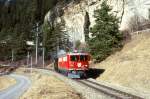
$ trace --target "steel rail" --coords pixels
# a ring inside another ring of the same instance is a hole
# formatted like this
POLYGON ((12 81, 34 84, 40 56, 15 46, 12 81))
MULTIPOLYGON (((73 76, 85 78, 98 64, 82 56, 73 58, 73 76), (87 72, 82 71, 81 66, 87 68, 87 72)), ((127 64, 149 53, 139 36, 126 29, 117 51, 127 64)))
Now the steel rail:
POLYGON ((144 99, 144 98, 130 94, 126 92, 121 91, 107 86, 105 85, 100 84, 89 80, 78 80, 76 81, 84 85, 93 89, 98 92, 102 93, 109 96, 113 98, 120 99, 144 99), (98 87, 95 87, 96 86, 98 87))
POLYGON ((115 89, 111 87, 97 83, 90 80, 84 80, 90 83, 95 84, 95 85, 103 87, 113 91, 115 91, 121 94, 124 94, 126 96, 132 97, 132 99, 134 98, 135 99, 144 99, 144 98, 137 96, 126 92, 120 91, 122 90, 115 89))

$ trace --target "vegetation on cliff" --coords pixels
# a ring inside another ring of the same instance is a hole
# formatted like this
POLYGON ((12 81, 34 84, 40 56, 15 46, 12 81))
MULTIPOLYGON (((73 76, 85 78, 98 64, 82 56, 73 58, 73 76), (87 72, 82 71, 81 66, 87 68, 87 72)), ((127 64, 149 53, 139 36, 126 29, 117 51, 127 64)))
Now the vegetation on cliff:
POLYGON ((103 2, 101 6, 101 9, 95 10, 95 14, 94 16, 96 20, 95 19, 96 24, 91 28, 92 38, 89 39, 88 42, 90 49, 91 55, 92 53, 94 60, 95 58, 97 62, 99 62, 103 60, 113 52, 117 49, 121 47, 122 43, 121 44, 123 37, 122 33, 118 30, 119 28, 118 24, 119 22, 117 18, 110 12, 111 10, 111 8, 105 3, 107 2, 103 2))
MULTIPOLYGON (((53 26, 50 26, 49 23, 42 25, 44 21, 45 14, 57 4, 63 2, 67 4, 73 0, 62 0, 64 1, 55 0, 12 0, 15 2, 9 3, 1 3, 0 6, 0 48, 1 46, 0 53, 0 60, 6 60, 11 59, 11 55, 13 50, 15 58, 18 59, 25 58, 28 50, 32 53, 34 48, 35 47, 28 47, 26 44, 27 41, 35 41, 36 35, 35 30, 35 26, 37 22, 40 23, 41 26, 43 30, 39 31, 40 32, 39 37, 39 43, 43 43, 43 44, 46 49, 46 51, 56 51, 58 45, 62 45, 60 47, 64 49, 66 49, 69 43, 68 37, 65 33, 64 28, 64 24, 66 23, 60 24, 53 24, 53 26)), ((111 10, 108 5, 104 2, 101 9, 96 10, 95 13, 96 23, 92 29, 91 27, 91 32, 93 33, 92 38, 88 38, 89 26, 90 25, 89 18, 88 14, 86 14, 85 19, 84 30, 86 38, 88 41, 92 56, 98 61, 102 60, 112 53, 115 49, 121 46, 122 34, 119 32, 118 27, 118 19, 110 13, 111 10)), ((81 0, 76 0, 79 1, 81 0)))

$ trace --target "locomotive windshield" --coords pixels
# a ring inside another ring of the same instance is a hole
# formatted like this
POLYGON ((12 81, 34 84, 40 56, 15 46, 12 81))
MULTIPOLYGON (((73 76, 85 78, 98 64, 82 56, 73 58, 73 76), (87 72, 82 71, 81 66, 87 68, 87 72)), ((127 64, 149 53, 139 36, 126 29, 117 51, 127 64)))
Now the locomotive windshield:
POLYGON ((71 61, 78 61, 79 59, 77 55, 72 55, 71 57, 71 61))
POLYGON ((71 55, 70 58, 71 61, 88 61, 88 56, 86 55, 71 55))
POLYGON ((80 55, 80 61, 88 61, 88 56, 86 55, 80 55))

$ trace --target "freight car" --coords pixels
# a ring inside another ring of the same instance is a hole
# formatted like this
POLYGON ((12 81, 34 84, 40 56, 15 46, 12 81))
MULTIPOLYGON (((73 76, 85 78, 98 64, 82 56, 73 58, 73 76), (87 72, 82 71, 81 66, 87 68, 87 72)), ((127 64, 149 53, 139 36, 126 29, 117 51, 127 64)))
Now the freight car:
POLYGON ((89 53, 84 52, 80 52, 76 51, 75 52, 71 52, 60 55, 55 59, 54 67, 55 71, 59 72, 63 74, 64 74, 70 78, 82 78, 87 76, 87 73, 89 69, 89 65, 90 57, 89 53))

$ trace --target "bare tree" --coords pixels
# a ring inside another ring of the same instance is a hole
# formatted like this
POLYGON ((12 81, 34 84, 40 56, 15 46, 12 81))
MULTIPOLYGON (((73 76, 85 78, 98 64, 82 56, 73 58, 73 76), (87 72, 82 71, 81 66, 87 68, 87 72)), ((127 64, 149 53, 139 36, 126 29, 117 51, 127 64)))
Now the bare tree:
POLYGON ((125 10, 125 0, 122 0, 122 11, 120 23, 122 23, 123 18, 125 10))
POLYGON ((150 20, 148 19, 144 19, 146 18, 136 15, 134 15, 130 20, 128 24, 129 30, 129 32, 133 32, 142 30, 150 28, 150 20))
POLYGON ((142 29, 141 27, 141 23, 140 18, 138 15, 134 15, 130 20, 128 24, 129 30, 129 32, 133 32, 138 31, 142 29))

